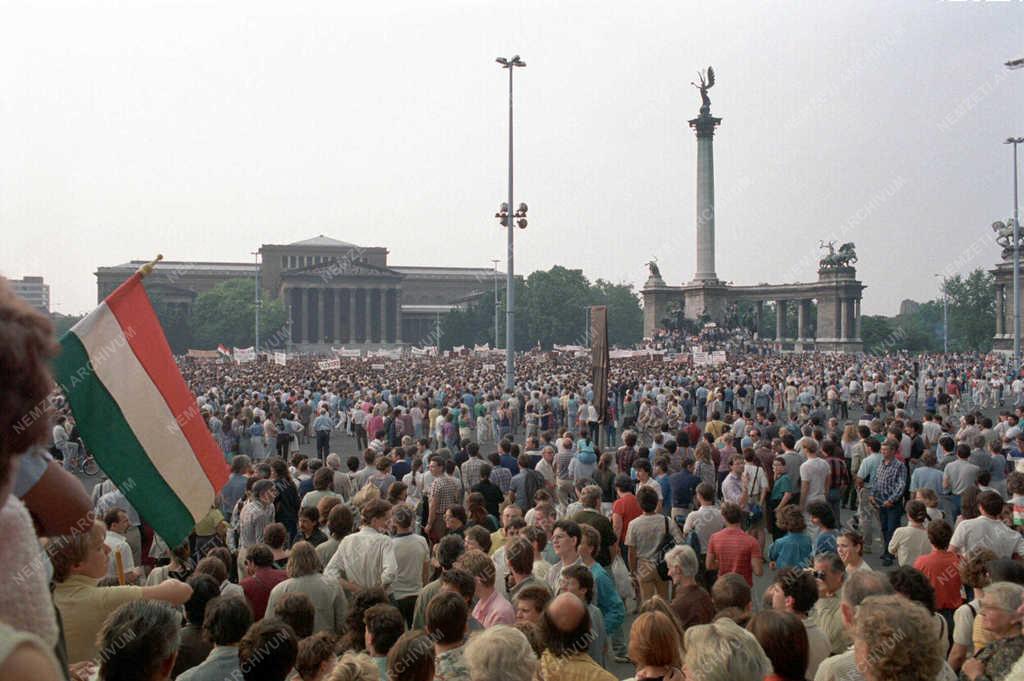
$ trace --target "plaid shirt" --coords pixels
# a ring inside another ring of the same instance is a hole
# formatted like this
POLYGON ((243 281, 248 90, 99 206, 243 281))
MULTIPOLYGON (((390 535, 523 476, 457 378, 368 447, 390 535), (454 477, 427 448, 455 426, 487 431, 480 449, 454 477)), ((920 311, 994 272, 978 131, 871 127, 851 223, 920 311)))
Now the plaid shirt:
POLYGON ((435 505, 437 516, 442 517, 446 510, 453 506, 459 505, 461 501, 460 489, 458 483, 452 478, 446 475, 442 475, 434 480, 431 487, 429 498, 431 503, 435 505))
POLYGON ((848 468, 844 459, 840 457, 833 456, 826 459, 831 468, 831 485, 830 489, 839 489, 850 485, 850 476, 848 468))
POLYGON ((895 503, 901 498, 906 486, 907 474, 905 464, 895 459, 888 463, 883 459, 880 463, 876 472, 874 481, 873 496, 880 504, 887 501, 895 503))
POLYGON ((476 457, 471 457, 461 465, 461 469, 464 485, 468 489, 472 488, 481 481, 480 469, 485 462, 482 458, 476 457))
POLYGON ((506 468, 502 466, 494 467, 489 477, 490 482, 497 486, 503 494, 508 494, 510 487, 510 483, 512 476, 511 472, 506 468))

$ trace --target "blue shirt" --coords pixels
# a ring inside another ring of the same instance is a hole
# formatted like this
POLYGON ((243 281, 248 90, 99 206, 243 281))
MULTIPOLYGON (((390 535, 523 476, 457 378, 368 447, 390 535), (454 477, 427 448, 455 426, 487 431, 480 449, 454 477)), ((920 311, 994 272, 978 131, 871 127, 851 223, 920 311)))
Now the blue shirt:
POLYGON ((810 538, 805 532, 798 533, 790 532, 774 542, 769 551, 769 560, 775 562, 777 570, 789 567, 807 567, 810 563, 812 552, 812 543, 810 538))
POLYGON ((935 468, 924 466, 920 466, 912 472, 909 491, 913 492, 919 489, 925 488, 934 490, 938 496, 944 494, 942 487, 942 480, 943 476, 942 471, 935 468))
POLYGON ((823 530, 818 536, 815 541, 814 548, 814 555, 819 555, 829 553, 837 553, 837 542, 836 538, 838 533, 836 530, 823 530))
POLYGON ((688 470, 684 469, 679 472, 669 476, 669 483, 671 490, 671 506, 679 508, 689 508, 692 504, 694 495, 696 488, 702 480, 688 471, 688 470))
POLYGON ((662 500, 663 514, 667 516, 670 514, 673 503, 673 496, 670 484, 670 477, 668 473, 656 478, 656 479, 660 485, 662 494, 662 500))
POLYGON ((604 618, 605 631, 610 635, 618 631, 624 622, 625 612, 624 604, 618 593, 614 583, 608 573, 599 563, 595 563, 589 567, 594 579, 594 587, 596 592, 595 601, 604 618))

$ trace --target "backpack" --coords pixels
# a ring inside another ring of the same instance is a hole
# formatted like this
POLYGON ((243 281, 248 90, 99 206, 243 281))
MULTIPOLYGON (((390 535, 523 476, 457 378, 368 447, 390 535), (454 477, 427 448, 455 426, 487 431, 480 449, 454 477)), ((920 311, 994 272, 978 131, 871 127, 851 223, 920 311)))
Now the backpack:
POLYGON ((659 544, 655 554, 655 564, 659 578, 665 581, 669 581, 669 570, 668 565, 665 559, 665 555, 675 546, 675 541, 670 529, 668 517, 664 517, 664 535, 659 544))
POLYGON ((534 498, 537 491, 545 487, 546 481, 543 475, 536 471, 531 469, 521 469, 525 476, 524 486, 526 497, 526 508, 532 508, 534 505, 534 498))

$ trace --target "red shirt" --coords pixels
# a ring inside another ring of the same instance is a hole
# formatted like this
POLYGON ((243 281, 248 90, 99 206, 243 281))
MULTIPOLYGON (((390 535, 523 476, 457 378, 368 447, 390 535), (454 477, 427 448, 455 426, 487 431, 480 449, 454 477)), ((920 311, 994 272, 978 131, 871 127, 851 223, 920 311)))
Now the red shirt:
POLYGON ((624 544, 627 529, 632 520, 642 515, 642 510, 641 510, 634 494, 628 493, 616 500, 613 504, 612 509, 613 513, 619 514, 623 520, 619 541, 624 544))
POLYGON ((935 592, 935 609, 955 609, 963 603, 961 596, 961 580, 959 572, 959 556, 950 551, 940 551, 933 548, 931 552, 917 558, 913 567, 923 573, 929 580, 935 592))
POLYGON ((254 621, 262 619, 265 615, 270 593, 274 586, 288 578, 285 571, 273 568, 259 568, 253 576, 242 579, 240 584, 251 607, 253 612, 254 621))
POLYGON ((752 588, 753 585, 753 571, 751 562, 752 558, 762 559, 762 554, 757 540, 738 527, 733 528, 727 527, 711 535, 707 549, 708 553, 716 556, 719 576, 728 573, 736 573, 741 575, 752 588))

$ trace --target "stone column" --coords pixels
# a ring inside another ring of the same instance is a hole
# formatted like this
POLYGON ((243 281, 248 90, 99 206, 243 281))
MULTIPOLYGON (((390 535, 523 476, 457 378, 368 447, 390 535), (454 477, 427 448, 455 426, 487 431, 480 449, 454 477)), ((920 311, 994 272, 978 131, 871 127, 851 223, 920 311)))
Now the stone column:
POLYGON ((364 288, 362 289, 364 301, 364 324, 365 338, 364 343, 370 343, 372 338, 371 311, 371 289, 364 288))
POLYGON ((337 288, 332 288, 333 320, 333 336, 334 342, 339 344, 342 342, 341 333, 341 289, 337 288))
POLYGON ((382 288, 379 288, 379 305, 380 327, 380 341, 382 344, 387 341, 386 334, 387 307, 386 302, 386 289, 382 288))
POLYGON ((288 344, 294 343, 293 332, 294 319, 295 313, 292 298, 292 288, 283 285, 282 290, 282 297, 286 306, 288 325, 288 344))
POLYGON ((401 289, 396 286, 393 290, 394 312, 394 323, 395 327, 394 336, 394 342, 399 343, 403 342, 400 305, 401 289))
POLYGON ((797 341, 802 342, 806 336, 806 301, 800 299, 797 303, 797 341))
POLYGON ((858 341, 862 340, 861 331, 861 300, 859 297, 854 300, 854 338, 858 341))
POLYGON ((697 256, 696 271, 694 277, 694 281, 717 281, 715 269, 715 222, 713 137, 715 129, 722 119, 712 117, 709 111, 703 109, 699 117, 688 122, 695 131, 697 139, 697 226, 696 252, 697 256))
POLYGON ((995 315, 996 327, 995 336, 1002 336, 1004 333, 1004 308, 1005 292, 1003 286, 996 286, 996 308, 995 315))
POLYGON ((356 293, 357 289, 353 288, 347 289, 348 305, 347 334, 347 342, 351 344, 356 342, 356 293))
POLYGON ((786 314, 786 301, 780 300, 776 300, 776 340, 780 342, 783 340, 785 327, 784 323, 786 314))
POLYGON ((849 324, 848 320, 849 314, 849 301, 845 298, 840 298, 840 331, 839 336, 840 340, 847 340, 848 336, 849 324))
POLYGON ((309 332, 309 319, 310 297, 310 289, 306 288, 300 289, 301 307, 302 308, 299 341, 303 343, 308 342, 309 332))
POLYGON ((314 342, 321 343, 326 335, 325 296, 326 288, 317 288, 318 317, 315 326, 317 331, 314 342))
POLYGON ((757 333, 760 334, 761 324, 763 317, 763 313, 764 301, 755 301, 755 328, 757 333))

